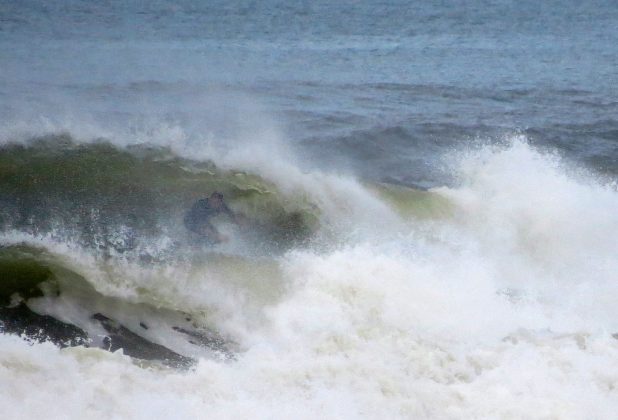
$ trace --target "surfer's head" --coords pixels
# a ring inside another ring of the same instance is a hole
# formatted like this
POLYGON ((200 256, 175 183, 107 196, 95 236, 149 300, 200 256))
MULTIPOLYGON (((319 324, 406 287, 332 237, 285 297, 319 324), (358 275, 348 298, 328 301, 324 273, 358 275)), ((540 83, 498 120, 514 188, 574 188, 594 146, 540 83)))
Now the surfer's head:
POLYGON ((214 208, 218 208, 223 205, 223 194, 220 192, 214 192, 210 195, 209 200, 209 204, 214 208))

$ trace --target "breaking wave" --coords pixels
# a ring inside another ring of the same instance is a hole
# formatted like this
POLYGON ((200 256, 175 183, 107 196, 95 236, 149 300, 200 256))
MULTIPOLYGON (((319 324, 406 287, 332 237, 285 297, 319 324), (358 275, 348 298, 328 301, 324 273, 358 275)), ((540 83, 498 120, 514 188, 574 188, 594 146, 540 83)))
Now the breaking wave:
POLYGON ((615 184, 573 167, 551 153, 538 151, 521 137, 506 145, 482 147, 453 159, 454 185, 421 191, 395 185, 363 183, 352 178, 294 169, 291 162, 255 162, 237 170, 179 156, 166 148, 118 147, 105 142, 77 143, 66 135, 4 146, 0 154, 3 229, 0 252, 3 311, 1 400, 9 415, 32 416, 44 408, 50 416, 131 417, 185 416, 299 418, 379 418, 612 417, 616 407, 618 311, 617 307, 618 195, 615 184), (245 213, 252 226, 247 232, 230 227, 231 242, 212 248, 194 248, 183 238, 182 213, 199 195, 212 190, 222 191, 235 211, 245 213), (22 395, 25 404, 17 407, 11 395, 22 395), (27 324, 42 326, 33 334, 27 324), (39 335, 48 328, 48 341, 39 335))

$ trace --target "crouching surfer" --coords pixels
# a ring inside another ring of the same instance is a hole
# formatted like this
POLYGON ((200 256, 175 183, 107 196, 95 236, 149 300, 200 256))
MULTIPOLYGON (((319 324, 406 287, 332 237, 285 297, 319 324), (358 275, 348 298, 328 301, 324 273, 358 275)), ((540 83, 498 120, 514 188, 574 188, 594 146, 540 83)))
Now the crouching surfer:
POLYGON ((213 192, 210 197, 197 200, 184 216, 184 224, 191 234, 196 242, 203 244, 212 245, 229 240, 226 236, 221 234, 212 223, 213 218, 220 215, 224 215, 237 225, 244 225, 244 218, 240 215, 236 214, 228 207, 223 198, 223 194, 219 192, 213 192))

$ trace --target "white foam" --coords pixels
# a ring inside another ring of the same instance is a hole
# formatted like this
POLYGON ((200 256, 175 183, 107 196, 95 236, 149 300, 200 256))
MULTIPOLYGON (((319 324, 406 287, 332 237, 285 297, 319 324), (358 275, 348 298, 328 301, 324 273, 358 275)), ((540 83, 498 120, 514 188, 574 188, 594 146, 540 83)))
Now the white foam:
MULTIPOLYGON (((368 234, 332 251, 294 250, 277 263, 281 280, 270 285, 277 298, 252 305, 255 296, 236 285, 226 285, 200 269, 193 272, 193 298, 163 285, 183 277, 175 272, 159 272, 155 285, 175 299, 204 300, 207 306, 229 298, 217 320, 226 331, 234 333, 243 351, 233 364, 203 359, 195 370, 187 373, 137 368, 127 357, 89 349, 59 350, 48 344, 29 345, 14 337, 0 336, 0 402, 10 416, 27 419, 44 413, 49 418, 159 418, 182 417, 233 418, 538 418, 613 418, 618 407, 618 341, 610 335, 618 331, 617 314, 618 194, 614 188, 580 172, 576 174, 555 156, 543 154, 517 138, 508 148, 487 148, 463 158, 460 187, 433 191, 454 203, 455 217, 398 225, 399 232, 383 236, 368 234), (232 297, 235 289, 243 298, 232 297)), ((320 177, 293 173, 285 182, 299 183, 323 196, 333 181, 337 196, 354 204, 358 198, 376 200, 355 183, 336 178, 321 183, 320 177)), ((378 212, 371 214, 371 206, 346 209, 353 216, 367 208, 369 221, 387 205, 377 203, 378 212)))

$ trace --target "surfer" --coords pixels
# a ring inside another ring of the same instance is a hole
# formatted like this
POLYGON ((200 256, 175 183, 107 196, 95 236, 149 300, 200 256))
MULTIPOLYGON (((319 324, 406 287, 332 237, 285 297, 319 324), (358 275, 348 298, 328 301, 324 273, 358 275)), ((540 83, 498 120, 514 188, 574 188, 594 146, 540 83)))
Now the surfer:
POLYGON ((221 214, 225 215, 236 224, 241 224, 242 220, 240 216, 235 214, 227 205, 223 198, 223 194, 219 192, 213 192, 210 197, 197 200, 184 216, 184 225, 193 235, 197 241, 208 244, 216 244, 227 240, 227 237, 220 233, 211 222, 212 218, 221 214))

